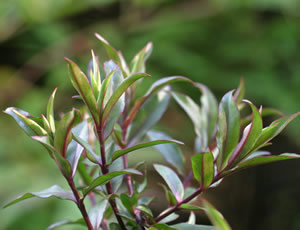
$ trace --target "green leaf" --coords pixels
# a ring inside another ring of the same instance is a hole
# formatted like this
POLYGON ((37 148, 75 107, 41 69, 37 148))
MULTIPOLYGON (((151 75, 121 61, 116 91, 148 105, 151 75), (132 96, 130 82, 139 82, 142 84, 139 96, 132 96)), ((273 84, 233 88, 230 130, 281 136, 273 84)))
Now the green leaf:
POLYGON ((201 130, 202 129, 200 117, 200 108, 190 97, 183 94, 172 92, 171 94, 176 101, 182 108, 185 111, 192 121, 193 122, 195 131, 198 136, 201 136, 202 133, 201 130))
POLYGON ((72 111, 64 115, 64 116, 58 123, 54 139, 54 147, 64 158, 66 155, 67 147, 70 142, 72 137, 71 133, 71 129, 81 121, 81 117, 79 111, 74 109, 72 111))
POLYGON ((84 196, 85 196, 94 189, 99 186, 104 185, 109 182, 113 178, 121 175, 130 174, 142 175, 140 172, 134 169, 125 169, 121 171, 117 171, 111 172, 107 174, 97 177, 88 187, 83 190, 84 196))
POLYGON ((204 153, 199 153, 192 156, 192 168, 195 179, 199 182, 202 188, 208 188, 211 184, 213 182, 214 176, 214 158, 212 153, 211 152, 208 152, 204 153))
POLYGON ((217 135, 217 145, 219 150, 218 161, 217 161, 220 168, 224 168, 227 164, 231 155, 239 140, 240 125, 239 116, 239 112, 232 95, 232 90, 223 97, 219 106, 218 126, 217 135))
POLYGON ((105 123, 110 113, 114 106, 122 95, 123 95, 129 86, 133 84, 137 80, 147 76, 150 77, 150 75, 143 73, 137 73, 127 77, 120 85, 112 95, 108 102, 107 103, 103 111, 102 118, 102 122, 104 122, 105 123))
POLYGON ((72 192, 71 191, 67 191, 62 188, 58 185, 54 185, 49 188, 44 190, 40 192, 27 193, 18 197, 17 198, 6 205, 3 207, 5 208, 13 205, 24 200, 34 197, 45 199, 51 197, 55 197, 62 200, 70 200, 76 202, 76 200, 72 192))
POLYGON ((196 223, 196 217, 193 211, 191 211, 190 214, 189 218, 187 222, 187 224, 190 224, 195 225, 196 223))
POLYGON ((161 184, 159 183, 160 186, 162 186, 165 192, 165 196, 168 202, 169 207, 170 206, 173 206, 177 204, 177 201, 175 197, 171 191, 163 184, 161 184))
POLYGON ((161 89, 167 85, 171 84, 172 83, 183 81, 184 82, 191 82, 191 80, 187 78, 178 76, 172 76, 174 77, 169 77, 163 78, 153 83, 152 85, 145 95, 146 96, 144 96, 140 98, 135 101, 134 105, 129 113, 129 115, 126 121, 125 122, 125 127, 128 127, 135 118, 136 115, 140 109, 143 104, 153 95, 161 89))
POLYGON ((121 230, 121 228, 119 224, 115 223, 110 223, 109 226, 109 230, 121 230))
POLYGON ((149 131, 161 118, 167 109, 170 99, 170 94, 166 91, 169 91, 170 87, 166 86, 160 90, 157 94, 151 96, 141 107, 130 127, 129 131, 129 135, 128 139, 131 143, 135 143, 149 131))
POLYGON ((47 131, 44 129, 37 123, 33 120, 27 117, 32 116, 32 115, 20 109, 13 107, 9 107, 3 112, 11 116, 15 119, 17 123, 25 132, 27 134, 30 136, 36 136, 34 135, 43 136, 47 136, 47 131))
POLYGON ((175 197, 178 202, 179 202, 183 199, 184 193, 184 189, 183 185, 181 181, 175 172, 169 168, 165 166, 157 164, 155 164, 154 167, 159 174, 160 174, 167 184, 171 190, 175 197))
POLYGON ((133 59, 131 63, 131 73, 140 72, 144 72, 146 71, 145 66, 145 64, 147 60, 151 54, 152 52, 153 46, 152 42, 149 42, 133 59))
POLYGON ((101 87, 101 81, 100 70, 97 59, 95 56, 93 49, 91 52, 92 54, 92 67, 88 70, 90 75, 91 85, 96 99, 98 99, 100 93, 101 87))
POLYGON ((179 207, 181 208, 191 210, 201 210, 201 208, 197 206, 188 204, 183 204, 179 207))
POLYGON ((42 113, 41 116, 43 123, 43 128, 46 130, 47 134, 53 138, 53 134, 51 130, 50 125, 48 121, 44 115, 42 113))
POLYGON ((237 104, 240 104, 244 98, 245 94, 245 83, 243 77, 242 79, 241 77, 240 82, 238 89, 235 91, 233 96, 237 104))
POLYGON ((248 155, 251 150, 257 141, 262 131, 263 124, 262 123, 262 119, 260 114, 257 108, 249 101, 243 101, 250 105, 252 110, 252 121, 244 130, 243 136, 239 143, 236 147, 231 157, 230 162, 232 162, 233 166, 234 166, 248 155))
POLYGON ((41 136, 33 136, 32 139, 37 141, 44 145, 49 151, 51 151, 59 169, 63 175, 67 178, 71 178, 72 176, 72 168, 70 164, 66 159, 62 157, 61 153, 58 152, 51 144, 50 138, 49 137, 41 136))
POLYGON ((100 226, 103 219, 104 214, 106 209, 108 205, 108 200, 105 199, 97 203, 97 205, 93 206, 89 212, 89 214, 88 214, 90 218, 91 224, 92 224, 94 229, 96 230, 99 229, 100 226))
POLYGON ((148 229, 151 230, 176 230, 176 228, 173 228, 165 224, 156 224, 152 226, 148 229))
POLYGON ((181 224, 172 225, 170 226, 176 228, 174 229, 183 230, 216 230, 216 228, 212 226, 200 225, 195 225, 184 223, 179 223, 181 224))
POLYGON ((97 164, 102 165, 102 162, 100 156, 97 155, 94 150, 92 146, 89 144, 87 139, 84 139, 75 132, 73 132, 73 137, 76 141, 77 142, 85 149, 86 149, 86 154, 89 160, 94 163, 97 164))
POLYGON ((49 99, 47 106, 47 119, 49 123, 52 134, 54 135, 55 131, 55 127, 54 110, 54 100, 56 92, 58 88, 55 88, 52 94, 49 99))
POLYGON ((134 195, 130 197, 130 196, 124 193, 120 195, 120 200, 121 198, 122 203, 124 206, 130 213, 134 215, 134 210, 137 204, 137 200, 135 196, 134 195))
POLYGON ((73 225, 73 224, 86 226, 85 222, 83 218, 80 218, 80 219, 73 221, 69 220, 65 220, 59 221, 51 225, 47 228, 47 230, 51 230, 56 228, 59 227, 66 225, 73 225))
POLYGON ((260 148, 261 148, 267 143, 281 133, 284 128, 293 120, 298 116, 300 115, 300 112, 278 119, 271 123, 271 125, 263 129, 259 138, 254 146, 251 151, 252 153, 260 148))
POLYGON ((231 230, 231 228, 227 222, 224 218, 222 214, 213 207, 210 203, 205 200, 203 200, 204 211, 205 211, 209 218, 216 228, 216 230, 231 230))
POLYGON ((157 145, 170 143, 171 144, 183 144, 182 142, 175 140, 157 140, 155 141, 148 142, 141 144, 140 144, 124 149, 115 151, 113 154, 112 159, 113 161, 122 156, 128 153, 139 149, 148 147, 157 145))
POLYGON ((93 118, 98 125, 99 123, 99 118, 97 102, 94 94, 88 79, 85 75, 81 70, 74 62, 67 58, 64 59, 68 62, 69 74, 71 81, 74 87, 80 95, 87 106, 93 118))
POLYGON ((236 168, 233 169, 235 170, 240 170, 259 165, 266 164, 278 161, 293 159, 299 159, 300 157, 300 155, 292 153, 285 153, 275 156, 260 156, 254 157, 248 160, 247 159, 244 161, 238 164, 236 168))
MULTIPOLYGON (((165 145, 161 145, 155 146, 156 150, 160 152, 167 162, 174 166, 178 171, 179 173, 183 174, 184 170, 184 158, 182 153, 178 146, 173 144, 163 144, 165 145)), ((165 134, 166 133, 155 131, 148 131, 147 135, 151 141, 160 140, 171 140, 172 142, 172 138, 165 134)))
MULTIPOLYGON (((73 140, 72 140, 69 145, 67 149, 66 156, 67 159, 70 163, 72 167, 72 177, 74 177, 76 172, 77 166, 80 158, 82 154, 84 149, 80 144, 73 140)), ((72 133, 84 140, 88 140, 89 132, 88 124, 87 120, 85 120, 83 121, 72 129, 72 133)))
POLYGON ((200 115, 202 123, 201 124, 205 129, 206 131, 202 133, 202 136, 207 137, 206 138, 206 140, 202 137, 202 145, 203 145, 202 149, 203 151, 207 151, 207 147, 211 145, 214 140, 217 123, 218 115, 218 104, 216 98, 208 88, 202 84, 196 83, 195 85, 202 91, 201 102, 201 108, 200 115))
POLYGON ((177 219, 178 217, 179 219, 179 215, 175 213, 171 213, 171 214, 161 220, 160 223, 168 223, 173 221, 177 219))
POLYGON ((150 208, 145 205, 138 205, 136 208, 136 209, 141 211, 146 215, 152 219, 153 218, 153 214, 150 208))

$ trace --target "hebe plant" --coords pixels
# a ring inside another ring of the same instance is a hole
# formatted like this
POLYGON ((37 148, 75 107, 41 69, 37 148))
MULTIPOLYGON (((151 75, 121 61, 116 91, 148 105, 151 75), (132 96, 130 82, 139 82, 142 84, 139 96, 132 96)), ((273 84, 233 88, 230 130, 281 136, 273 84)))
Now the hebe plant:
POLYGON ((32 197, 46 198, 53 197, 74 202, 82 213, 82 218, 77 220, 65 220, 47 227, 51 229, 67 224, 84 224, 89 230, 142 229, 196 229, 230 229, 229 225, 220 213, 208 202, 202 198, 199 206, 193 204, 194 199, 205 191, 218 185, 226 176, 252 166, 283 160, 299 158, 299 155, 286 153, 276 156, 260 149, 269 145, 271 140, 281 132, 287 124, 300 114, 298 113, 288 116, 282 116, 263 129, 262 115, 273 111, 258 108, 249 101, 244 99, 245 86, 242 80, 238 89, 226 93, 218 104, 216 98, 207 87, 184 77, 176 76, 163 78, 155 82, 143 96, 137 97, 137 90, 146 78, 150 77, 145 71, 145 63, 152 51, 151 42, 134 57, 129 68, 120 51, 116 50, 97 33, 96 36, 104 46, 111 60, 104 63, 104 67, 100 66, 92 50, 92 58, 86 75, 73 61, 67 59, 70 79, 84 105, 79 109, 75 109, 63 115, 59 121, 54 120, 54 105, 55 89, 48 102, 46 116, 36 117, 18 108, 10 107, 5 110, 31 138, 44 146, 69 185, 68 191, 57 184, 41 192, 27 193, 10 202, 6 207, 32 197), (149 206, 154 198, 143 195, 148 186, 142 163, 133 168, 128 168, 128 154, 134 151, 154 145, 171 167, 155 164, 154 168, 164 180, 167 186, 163 186, 169 206, 159 216, 154 216, 149 206), (184 170, 184 157, 178 145, 182 143, 161 132, 151 130, 165 112, 172 97, 187 114, 193 123, 196 136, 194 154, 185 154, 185 161, 191 161, 192 171, 184 170), (201 107, 187 95, 172 91, 170 85, 176 82, 185 82, 201 91, 201 107), (214 226, 196 225, 194 211, 204 210, 214 226), (190 210, 191 214, 188 222, 170 225, 178 216, 175 212, 182 209, 190 210), (241 116, 247 108, 251 110, 251 115, 241 116), (190 185, 193 180, 198 182, 196 189, 190 185), (81 177, 73 178, 77 172, 81 177), (135 178, 145 176, 143 180, 135 178))

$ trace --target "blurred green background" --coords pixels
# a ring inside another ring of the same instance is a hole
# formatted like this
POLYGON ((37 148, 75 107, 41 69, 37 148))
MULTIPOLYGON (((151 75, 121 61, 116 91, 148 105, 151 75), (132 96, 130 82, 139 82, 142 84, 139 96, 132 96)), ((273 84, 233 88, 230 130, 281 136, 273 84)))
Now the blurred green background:
MULTIPOLYGON (((101 34, 115 47, 122 50, 125 57, 129 61, 149 40, 154 42, 154 51, 148 63, 147 72, 156 79, 172 75, 183 75, 203 83, 213 90, 219 99, 225 92, 237 87, 240 78, 244 77, 247 88, 246 96, 257 105, 276 108, 287 114, 299 111, 300 103, 300 2, 296 0, 237 0, 233 1, 215 0, 89 0, 82 1, 70 0, 18 0, 8 1, 0 0, 0 106, 2 111, 9 106, 19 107, 35 115, 45 113, 45 108, 48 98, 55 87, 59 87, 55 108, 59 111, 67 111, 73 103, 71 96, 75 93, 68 79, 66 65, 62 57, 66 56, 79 63, 82 69, 86 69, 92 47, 101 61, 107 60, 103 48, 94 36, 94 32, 101 34)), ((300 161, 295 160, 255 168, 227 178, 221 186, 214 190, 208 191, 205 195, 224 215, 235 230, 300 229, 300 161)), ((47 153, 37 144, 32 141, 19 129, 12 118, 0 113, 0 205, 25 192, 42 190, 56 183, 66 185, 47 153)), ((31 199, 21 204, 0 211, 0 229, 13 230, 18 229, 27 230, 44 229, 56 220, 79 217, 79 213, 71 202, 65 201, 31 199)), ((176 138, 187 142, 186 155, 192 149, 193 137, 191 124, 185 115, 173 104, 164 117, 162 125, 176 138)), ((286 152, 300 153, 300 119, 291 124, 269 149, 275 154, 286 152)), ((199 96, 198 92, 189 90, 190 95, 198 100, 199 96)), ((157 201, 153 207, 157 212, 162 210, 157 201)), ((186 86, 176 85, 177 89, 187 92, 186 86)), ((200 215, 198 220, 208 224, 207 219, 200 215)), ((150 162, 157 161, 154 155, 148 156, 150 162)), ((187 218, 187 213, 182 213, 182 219, 187 218)), ((61 229, 78 229, 73 227, 61 229)), ((163 192, 159 189, 158 196, 163 192)))

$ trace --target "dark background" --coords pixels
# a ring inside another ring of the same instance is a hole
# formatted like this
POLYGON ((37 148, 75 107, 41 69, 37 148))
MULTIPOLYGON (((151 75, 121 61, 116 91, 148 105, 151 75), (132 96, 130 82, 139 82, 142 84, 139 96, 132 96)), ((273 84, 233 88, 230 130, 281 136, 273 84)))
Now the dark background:
MULTIPOLYGON (((107 60, 101 43, 94 36, 94 32, 101 34, 115 47, 122 50, 125 57, 129 61, 149 40, 154 42, 154 51, 148 62, 147 71, 154 79, 147 81, 146 85, 164 76, 183 75, 207 85, 219 99, 226 92, 237 87, 240 78, 244 77, 247 89, 246 96, 258 106, 274 107, 287 114, 299 111, 300 106, 300 3, 296 0, 239 0, 234 1, 214 0, 210 1, 156 0, 88 0, 82 1, 68 0, 60 1, 22 0, 8 1, 0 0, 0 107, 2 111, 9 106, 19 107, 35 115, 45 113, 45 108, 48 98, 55 87, 59 87, 55 105, 56 111, 66 111, 71 108, 73 102, 70 97, 75 93, 68 78, 66 64, 62 57, 66 56, 76 61, 85 70, 90 57, 90 48, 95 51, 101 61, 107 60)), ((221 186, 205 193, 206 197, 222 212, 234 230, 300 229, 300 200, 299 171, 300 161, 294 160, 259 167, 245 171, 227 178, 221 186)), ((56 183, 66 185, 45 151, 22 132, 11 118, 1 112, 0 117, 0 205, 6 204, 11 199, 25 192, 42 190, 56 183)), ((73 203, 65 201, 33 199, 4 210, 0 210, 0 228, 10 230, 20 229, 25 230, 44 229, 53 222, 62 219, 75 219, 80 215, 73 203)), ((174 103, 163 118, 161 126, 176 138, 186 142, 185 153, 187 157, 191 152, 193 141, 193 131, 191 123, 178 107, 174 103)), ((300 153, 299 129, 300 119, 293 121, 269 149, 275 154, 286 152, 300 153)), ((158 187, 154 192, 159 196, 152 208, 157 212, 163 209, 158 201, 164 200, 162 189, 158 187)), ((150 163, 162 161, 150 150, 143 153, 150 163)), ((195 91, 187 91, 195 100, 199 101, 199 92, 195 91)), ((209 223, 202 213, 199 213, 199 223, 209 223)), ((183 92, 187 92, 185 84, 174 86, 183 92)), ((182 213, 182 219, 187 218, 188 213, 182 213)), ((66 227, 60 229, 83 229, 72 227, 66 227)), ((156 184, 156 178, 151 178, 152 184, 156 184)))

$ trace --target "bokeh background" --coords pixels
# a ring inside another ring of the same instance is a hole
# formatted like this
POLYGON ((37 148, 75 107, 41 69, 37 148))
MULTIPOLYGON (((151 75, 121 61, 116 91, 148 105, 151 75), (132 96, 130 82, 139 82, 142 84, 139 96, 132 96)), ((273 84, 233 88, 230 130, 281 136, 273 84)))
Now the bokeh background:
MULTIPOLYGON (((94 32, 100 33, 115 47, 122 50, 125 57, 129 61, 149 40, 154 42, 154 51, 148 63, 147 72, 155 78, 147 82, 148 86, 154 79, 174 75, 183 75, 203 83, 213 90, 219 99, 226 92, 238 86, 240 77, 244 77, 247 88, 246 97, 256 104, 276 108, 287 114, 299 111, 300 103, 300 2, 296 0, 188 0, 62 0, 43 1, 39 0, 18 0, 8 1, 0 0, 0 107, 2 111, 9 106, 19 107, 35 115, 45 113, 45 106, 49 96, 55 87, 59 87, 55 107, 57 111, 66 111, 73 105, 71 97, 75 92, 68 79, 66 65, 62 57, 66 56, 76 61, 85 69, 90 58, 90 49, 94 49, 101 61, 107 60, 103 48, 94 36, 94 32)), ((222 212, 234 230, 265 230, 300 229, 300 161, 295 160, 254 168, 229 177, 216 189, 206 192, 205 196, 222 212)), ((21 193, 32 191, 39 191, 56 183, 65 185, 54 164, 43 149, 24 134, 11 117, 0 113, 0 206, 21 193)), ((0 229, 13 230, 18 229, 27 230, 44 229, 55 221, 66 218, 75 219, 79 214, 72 202, 64 201, 33 199, 9 208, 0 210, 0 229)), ((185 154, 189 154, 193 144, 193 134, 191 122, 174 103, 164 117, 161 126, 176 138, 186 142, 185 154)), ((269 149, 275 154, 286 152, 300 153, 299 118, 291 124, 269 149)), ((149 151, 146 155, 150 163, 160 161, 156 154, 149 151)), ((157 212, 162 210, 160 203, 155 201, 152 208, 157 212)), ((189 91, 190 95, 197 101, 200 95, 197 91, 189 91)), ((200 212, 198 222, 210 223, 200 212)), ((177 89, 186 92, 186 86, 176 85, 177 89)), ((157 188, 156 195, 162 196, 162 188, 157 188)), ((182 213, 182 219, 187 218, 188 213, 182 213)), ((65 227, 60 229, 78 229, 65 227)), ((158 196, 158 201, 165 199, 158 196)))

